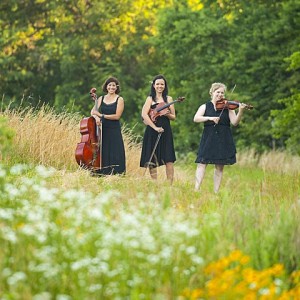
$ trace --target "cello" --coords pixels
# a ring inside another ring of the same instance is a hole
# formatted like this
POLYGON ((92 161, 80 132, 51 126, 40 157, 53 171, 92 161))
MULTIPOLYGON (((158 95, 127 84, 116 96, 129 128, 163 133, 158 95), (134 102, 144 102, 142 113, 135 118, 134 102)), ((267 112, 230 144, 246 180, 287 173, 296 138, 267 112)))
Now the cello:
MULTIPOLYGON (((95 120, 92 116, 90 117, 86 117, 81 120, 80 125, 81 141, 77 145, 75 152, 75 158, 79 166, 85 169, 89 169, 93 171, 101 170, 102 166, 102 127, 97 125, 95 120)), ((96 88, 92 88, 90 91, 90 95, 95 102, 95 108, 97 108, 97 100, 98 98, 96 94, 96 88)))

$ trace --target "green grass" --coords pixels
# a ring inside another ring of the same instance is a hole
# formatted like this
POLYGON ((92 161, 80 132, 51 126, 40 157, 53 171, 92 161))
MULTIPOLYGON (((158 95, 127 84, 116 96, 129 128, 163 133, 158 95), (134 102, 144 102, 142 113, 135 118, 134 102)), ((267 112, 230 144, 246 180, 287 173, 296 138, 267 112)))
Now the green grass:
POLYGON ((229 254, 233 249, 239 249, 251 257, 251 267, 261 270, 281 262, 289 273, 299 269, 300 254, 299 195, 300 175, 279 174, 254 167, 237 166, 226 167, 220 193, 213 194, 213 167, 208 167, 200 193, 193 190, 195 165, 183 166, 177 164, 174 184, 170 186, 161 173, 158 181, 151 181, 147 175, 139 178, 134 176, 95 178, 83 171, 56 171, 50 176, 41 168, 27 167, 23 170, 4 168, 6 175, 1 177, 0 236, 1 245, 0 256, 1 261, 0 290, 3 299, 33 299, 33 295, 40 295, 35 299, 176 299, 185 288, 193 289, 206 283, 203 268, 209 263, 229 254))
MULTIPOLYGON (((10 135, 3 135, 2 161, 0 175, 0 300, 41 300, 155 299, 188 299, 183 296, 205 287, 212 277, 204 272, 207 265, 229 255, 235 249, 240 250, 251 259, 246 267, 261 270, 261 274, 267 274, 272 266, 282 264, 287 273, 280 278, 268 275, 273 284, 278 278, 283 283, 277 287, 278 293, 298 288, 292 281, 294 271, 299 270, 300 254, 300 159, 283 152, 272 152, 257 156, 253 151, 241 152, 236 165, 225 167, 223 180, 219 194, 213 193, 213 166, 208 166, 200 192, 194 192, 194 178, 196 165, 192 163, 183 164, 182 158, 175 165, 175 179, 172 187, 166 179, 164 168, 159 168, 158 180, 154 181, 138 167, 141 147, 129 133, 124 132, 127 160, 127 175, 97 178, 90 176, 88 172, 78 169, 74 157, 75 146, 79 141, 79 133, 74 130, 78 125, 78 117, 55 114, 44 109, 36 112, 29 109, 24 111, 5 111, 6 121, 15 134, 11 143, 10 135), (27 163, 18 166, 17 162, 27 163), (32 134, 33 125, 36 131, 32 134)), ((248 283, 236 292, 250 297, 253 293, 248 283)), ((261 290, 255 291, 258 300, 267 287, 260 281, 261 290)), ((7 125, 2 122, 0 126, 6 133, 7 125)), ((187 296, 191 300, 197 297, 187 296)))

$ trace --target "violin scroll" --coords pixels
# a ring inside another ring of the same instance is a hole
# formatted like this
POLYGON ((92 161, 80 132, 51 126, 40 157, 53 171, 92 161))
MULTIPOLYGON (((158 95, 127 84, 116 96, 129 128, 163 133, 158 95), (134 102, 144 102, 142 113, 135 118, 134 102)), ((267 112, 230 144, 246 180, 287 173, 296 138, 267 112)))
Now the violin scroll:
POLYGON ((177 102, 181 102, 185 100, 185 97, 181 96, 182 97, 178 97, 176 101, 177 102))

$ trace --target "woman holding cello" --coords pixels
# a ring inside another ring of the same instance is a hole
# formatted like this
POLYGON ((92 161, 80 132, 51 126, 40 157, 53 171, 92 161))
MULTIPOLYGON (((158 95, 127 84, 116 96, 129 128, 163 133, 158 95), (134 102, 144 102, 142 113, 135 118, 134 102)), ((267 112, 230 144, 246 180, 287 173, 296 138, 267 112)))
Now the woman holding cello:
POLYGON ((196 160, 197 164, 195 186, 195 190, 198 191, 203 180, 207 164, 215 164, 214 181, 214 191, 216 194, 219 190, 223 174, 224 165, 231 165, 236 163, 236 149, 231 130, 230 125, 237 126, 239 123, 242 117, 244 109, 252 109, 252 106, 235 101, 228 101, 224 98, 225 96, 226 86, 222 83, 212 83, 209 93, 211 96, 211 100, 199 107, 194 117, 194 122, 199 123, 204 121, 204 128, 199 147, 196 160), (235 108, 239 108, 237 113, 235 112, 235 108))
POLYGON ((140 167, 149 168, 150 175, 152 179, 157 179, 157 167, 164 165, 166 166, 166 171, 167 179, 172 183, 174 175, 174 169, 173 165, 176 160, 175 152, 174 148, 172 130, 169 122, 172 121, 176 118, 174 105, 170 105, 160 113, 155 114, 150 118, 151 114, 157 106, 164 106, 172 103, 172 98, 168 94, 168 88, 166 80, 163 75, 156 75, 151 84, 150 94, 147 98, 142 109, 142 116, 144 124, 147 125, 144 135, 143 140, 142 150, 140 163, 140 167))
POLYGON ((100 175, 105 175, 122 174, 126 172, 125 150, 121 130, 120 119, 124 110, 124 99, 119 95, 120 91, 120 84, 117 78, 113 77, 110 77, 103 83, 102 90, 106 95, 100 96, 95 102, 95 106, 91 109, 91 114, 95 119, 98 126, 101 126, 102 135, 101 142, 101 168, 95 172, 100 175))

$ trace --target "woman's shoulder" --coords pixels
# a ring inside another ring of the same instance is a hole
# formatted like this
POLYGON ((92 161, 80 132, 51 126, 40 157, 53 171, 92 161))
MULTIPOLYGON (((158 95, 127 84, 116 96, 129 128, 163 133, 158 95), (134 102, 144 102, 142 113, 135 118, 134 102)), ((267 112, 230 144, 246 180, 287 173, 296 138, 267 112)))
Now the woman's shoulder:
POLYGON ((169 103, 173 101, 173 98, 171 96, 167 96, 167 102, 169 103))
POLYGON ((123 97, 119 95, 117 98, 117 101, 121 101, 124 102, 124 98, 123 97))
POLYGON ((151 96, 147 96, 146 100, 144 101, 147 103, 148 103, 152 104, 153 100, 151 96))
POLYGON ((202 103, 199 107, 206 108, 207 106, 208 104, 209 106, 210 101, 202 103))

